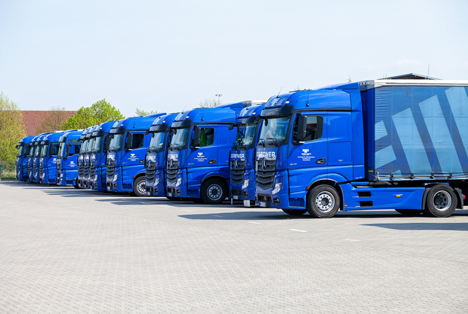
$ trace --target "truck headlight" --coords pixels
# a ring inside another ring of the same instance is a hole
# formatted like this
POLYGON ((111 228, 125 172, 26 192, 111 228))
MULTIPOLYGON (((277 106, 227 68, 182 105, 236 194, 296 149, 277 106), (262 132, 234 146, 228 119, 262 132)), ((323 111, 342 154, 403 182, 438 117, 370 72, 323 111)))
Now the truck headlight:
POLYGON ((118 177, 118 174, 114 174, 114 176, 113 180, 116 181, 117 181, 118 177))
POLYGON ((248 187, 249 185, 249 179, 246 179, 243 184, 242 187, 242 189, 244 189, 248 187))
POLYGON ((159 183, 159 177, 156 177, 154 181, 154 185, 158 185, 159 183))
POLYGON ((176 184, 176 186, 180 186, 182 182, 182 178, 178 178, 176 184))
POLYGON ((281 189, 281 183, 276 183, 275 186, 274 190, 271 192, 274 194, 278 193, 281 189))

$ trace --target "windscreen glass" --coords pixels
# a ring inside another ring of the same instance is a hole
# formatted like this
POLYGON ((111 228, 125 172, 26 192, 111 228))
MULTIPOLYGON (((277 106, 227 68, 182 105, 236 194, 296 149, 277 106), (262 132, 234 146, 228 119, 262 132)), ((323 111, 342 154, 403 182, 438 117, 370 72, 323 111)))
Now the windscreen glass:
POLYGON ((262 125, 262 129, 260 133, 259 139, 259 143, 277 146, 285 140, 289 124, 291 118, 289 115, 288 117, 270 118, 268 120, 264 120, 262 125))
POLYGON ((83 153, 87 152, 86 151, 89 140, 85 140, 81 146, 80 150, 80 154, 83 153))
POLYGON ((35 146, 35 151, 34 156, 37 157, 38 157, 40 153, 40 148, 42 147, 38 146, 35 146))
POLYGON ((20 147, 19 145, 17 157, 21 157, 23 155, 24 147, 22 144, 20 147))
POLYGON ((148 150, 151 151, 158 152, 163 150, 164 146, 165 132, 157 132, 152 135, 148 150))
POLYGON ((98 136, 100 137, 96 137, 94 143, 92 151, 95 152, 100 152, 102 144, 103 138, 103 136, 98 136))
POLYGON ((86 153, 87 153, 91 152, 94 147, 95 138, 92 138, 88 140, 88 145, 86 149, 86 153))
POLYGON ((63 143, 60 143, 59 149, 57 157, 59 159, 61 159, 64 153, 65 149, 65 144, 66 146, 65 142, 61 142, 63 143))
POLYGON ((180 150, 186 147, 187 142, 189 133, 189 129, 187 128, 184 128, 180 129, 174 129, 174 132, 178 132, 174 134, 173 133, 170 144, 170 148, 173 150, 180 150))
POLYGON ((42 157, 46 157, 48 152, 48 146, 50 145, 43 145, 42 147, 40 156, 42 157))
POLYGON ((255 138, 256 124, 242 124, 238 126, 238 129, 235 141, 235 146, 240 147, 245 146, 249 146, 253 144, 255 138))
POLYGON ((123 141, 124 134, 115 134, 111 140, 109 147, 109 151, 115 151, 113 152, 119 151, 121 150, 123 141))

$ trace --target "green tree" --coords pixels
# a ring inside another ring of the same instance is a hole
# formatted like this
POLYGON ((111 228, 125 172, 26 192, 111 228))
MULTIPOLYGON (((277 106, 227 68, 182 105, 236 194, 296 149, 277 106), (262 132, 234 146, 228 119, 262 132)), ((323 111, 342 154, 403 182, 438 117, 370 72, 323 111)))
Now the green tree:
POLYGON ((212 108, 218 106, 222 104, 222 102, 217 100, 216 98, 211 98, 213 99, 205 99, 205 100, 200 102, 199 105, 200 108, 212 108))
POLYGON ((145 116, 158 113, 157 110, 154 110, 146 111, 142 109, 136 108, 135 112, 135 116, 145 116))
POLYGON ((52 107, 49 111, 36 129, 36 133, 39 134, 53 131, 57 130, 61 130, 63 123, 68 119, 68 115, 63 107, 57 106, 59 107, 52 107))
POLYGON ((64 130, 69 129, 83 129, 92 126, 97 125, 104 122, 123 119, 125 118, 118 109, 113 106, 104 99, 95 103, 90 107, 83 107, 79 109, 77 113, 71 116, 63 123, 62 127, 64 130))
POLYGON ((2 93, 0 93, 0 163, 6 163, 8 171, 13 171, 17 152, 16 146, 25 135, 22 113, 19 108, 18 105, 11 101, 2 93))

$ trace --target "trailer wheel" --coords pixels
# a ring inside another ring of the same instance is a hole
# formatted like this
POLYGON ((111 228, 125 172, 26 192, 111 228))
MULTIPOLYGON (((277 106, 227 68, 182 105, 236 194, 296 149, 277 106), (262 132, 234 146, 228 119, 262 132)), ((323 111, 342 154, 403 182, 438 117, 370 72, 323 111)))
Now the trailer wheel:
POLYGON ((454 190, 450 186, 444 185, 434 185, 427 194, 426 202, 426 206, 424 210, 423 209, 423 214, 427 216, 438 217, 449 217, 455 210, 457 203, 457 199, 454 190))
POLYGON ((394 210, 401 214, 407 216, 417 216, 421 214, 422 212, 422 210, 404 209, 396 209, 394 210))
POLYGON ((336 214, 339 209, 340 205, 340 197, 338 193, 335 188, 329 185, 322 184, 315 187, 309 191, 307 198, 307 210, 310 214, 312 216, 316 218, 331 218, 336 214))
POLYGON ((203 184, 201 191, 201 198, 205 204, 221 204, 225 199, 228 193, 227 188, 225 183, 219 179, 210 179, 203 184))
POLYGON ((282 209, 284 213, 294 216, 300 216, 306 213, 308 211, 306 210, 290 209, 282 209))
POLYGON ((136 178, 133 184, 133 191, 131 194, 132 196, 145 197, 146 197, 146 190, 145 177, 143 176, 139 176, 141 177, 136 178))

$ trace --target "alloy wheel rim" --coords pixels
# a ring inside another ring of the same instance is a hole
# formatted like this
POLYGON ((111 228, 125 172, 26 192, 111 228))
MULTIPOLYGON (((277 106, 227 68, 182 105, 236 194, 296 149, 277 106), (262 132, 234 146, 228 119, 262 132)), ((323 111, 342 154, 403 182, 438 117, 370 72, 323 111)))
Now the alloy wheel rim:
POLYGON ((449 192, 441 190, 434 194, 433 199, 433 203, 437 210, 441 211, 445 211, 449 209, 452 203, 452 198, 449 192))
POLYGON ((210 199, 215 201, 220 199, 222 196, 222 189, 219 185, 215 184, 208 186, 208 196, 210 199))
POLYGON ((322 191, 324 192, 321 192, 316 196, 315 203, 317 207, 320 211, 325 213, 330 211, 334 208, 335 204, 335 198, 332 193, 331 193, 327 191, 322 191))

